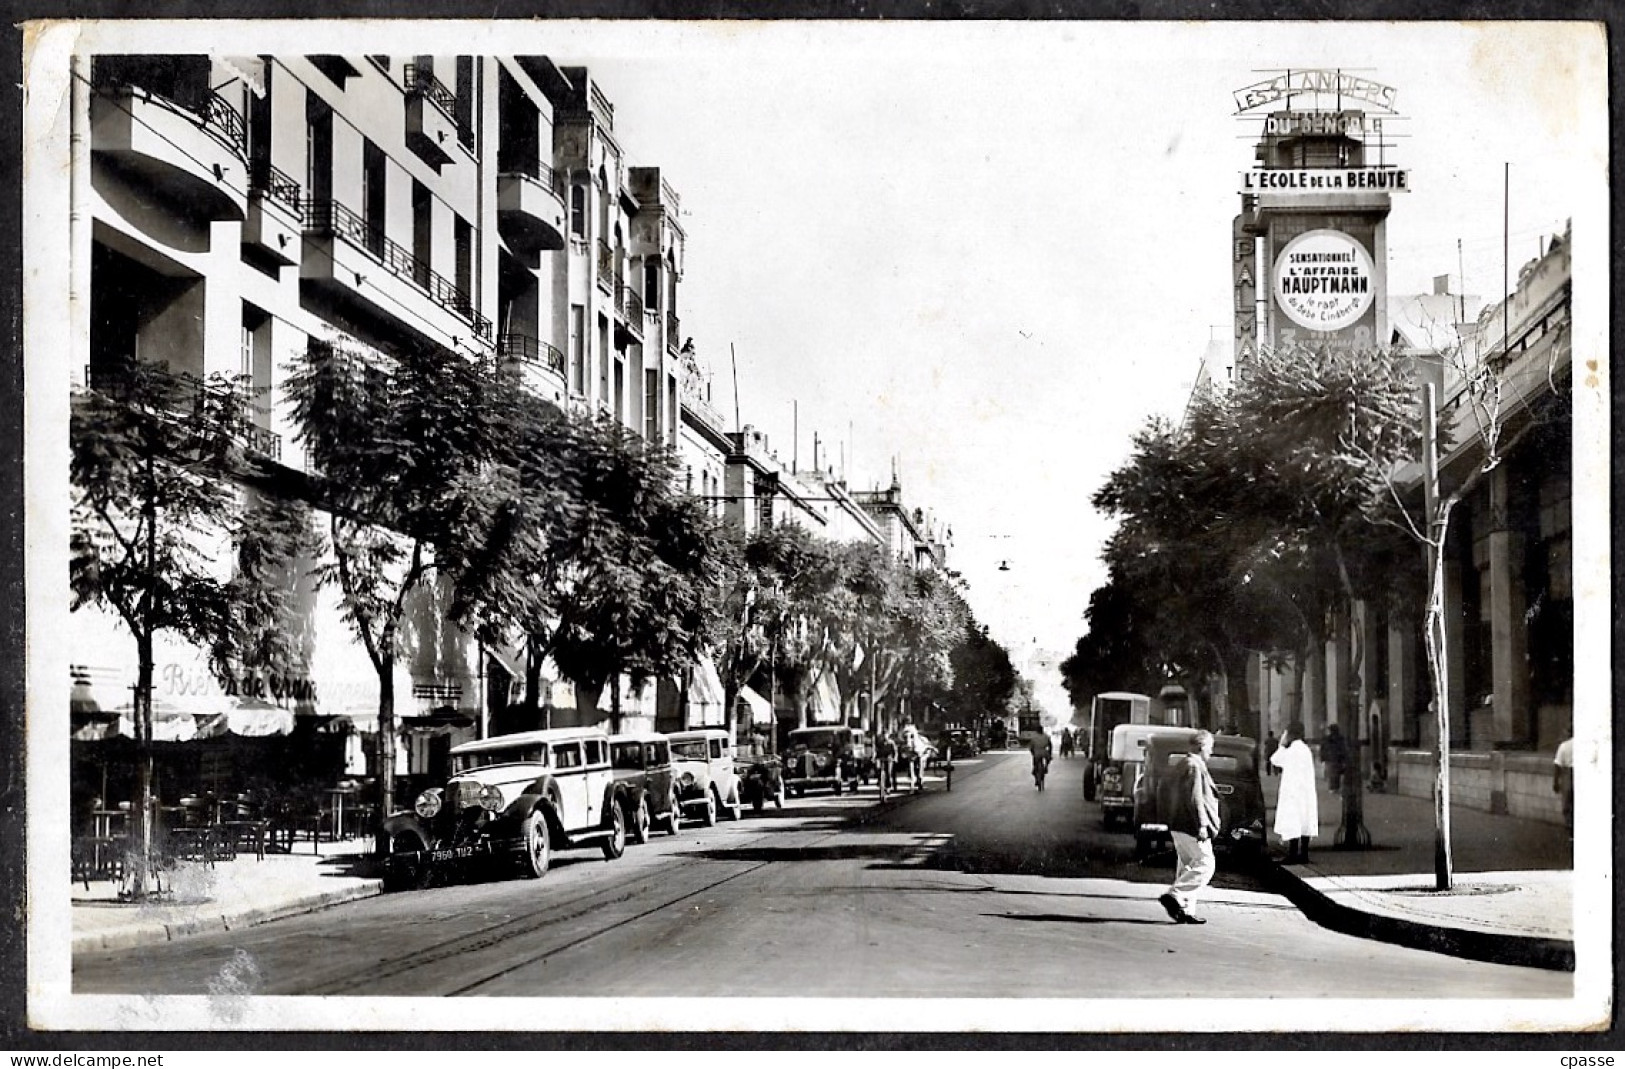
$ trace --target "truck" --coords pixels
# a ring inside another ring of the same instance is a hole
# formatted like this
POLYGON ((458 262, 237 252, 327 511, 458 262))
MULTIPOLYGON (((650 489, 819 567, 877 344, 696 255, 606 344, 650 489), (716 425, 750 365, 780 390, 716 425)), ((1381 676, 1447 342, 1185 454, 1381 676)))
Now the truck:
POLYGON ((1114 729, 1123 724, 1192 727, 1195 721, 1194 704, 1183 687, 1176 683, 1161 687, 1156 698, 1144 694, 1129 692, 1106 692, 1095 695, 1092 700, 1088 723, 1077 746, 1086 758, 1084 774, 1084 795, 1086 800, 1096 802, 1103 774, 1111 760, 1111 740, 1114 729))
POLYGON ((1151 698, 1147 695, 1130 692, 1115 691, 1096 694, 1092 700, 1087 724, 1079 747, 1086 761, 1083 780, 1084 795, 1087 801, 1095 802, 1105 767, 1110 759, 1110 742, 1113 729, 1124 724, 1146 724, 1150 722, 1151 698))
POLYGON ((1157 697, 1121 690, 1111 690, 1095 696, 1089 706, 1089 723, 1080 729, 1077 747, 1084 757, 1084 799, 1094 802, 1100 788, 1100 778, 1111 761, 1111 730, 1119 725, 1158 725, 1164 728, 1190 728, 1196 724, 1196 705, 1179 683, 1171 682, 1157 691, 1157 697))

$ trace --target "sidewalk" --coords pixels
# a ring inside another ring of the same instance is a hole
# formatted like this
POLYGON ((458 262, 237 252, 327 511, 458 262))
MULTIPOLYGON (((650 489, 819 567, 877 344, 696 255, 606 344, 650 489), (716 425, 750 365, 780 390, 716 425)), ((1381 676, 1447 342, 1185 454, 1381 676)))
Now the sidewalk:
POLYGON ((71 913, 74 953, 151 944, 201 932, 232 930, 380 893, 381 881, 368 875, 371 845, 367 839, 320 843, 313 851, 310 843, 301 843, 293 854, 269 853, 260 861, 250 854, 209 865, 191 863, 178 867, 164 885, 166 894, 151 902, 138 904, 118 900, 116 882, 96 881, 71 885, 71 913))
MULTIPOLYGON (((1363 795, 1364 823, 1372 846, 1350 851, 1334 845, 1341 825, 1342 799, 1324 789, 1323 781, 1319 804, 1321 834, 1312 842, 1308 864, 1274 866, 1278 888, 1314 922, 1348 934, 1479 960, 1568 971, 1574 969, 1572 844, 1562 826, 1456 806, 1451 809, 1453 887, 1447 892, 1434 890, 1435 825, 1432 800, 1388 793, 1363 795)), ((1271 821, 1280 777, 1265 777, 1264 786, 1271 821)))

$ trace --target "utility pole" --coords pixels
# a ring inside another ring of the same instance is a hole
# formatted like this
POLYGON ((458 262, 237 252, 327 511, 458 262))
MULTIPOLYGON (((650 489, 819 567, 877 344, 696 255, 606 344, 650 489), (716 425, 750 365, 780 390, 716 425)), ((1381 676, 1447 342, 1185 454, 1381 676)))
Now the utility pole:
POLYGON ((732 372, 734 402, 736 422, 735 429, 736 434, 742 433, 742 428, 740 420, 740 412, 737 367, 737 361, 734 344, 730 341, 730 357, 732 372))
MULTIPOLYGON (((1427 524, 1427 562, 1431 597, 1441 598, 1441 559, 1443 547, 1440 543, 1437 435, 1438 430, 1435 388, 1430 382, 1423 388, 1423 477, 1425 520, 1427 524)), ((1435 873, 1437 890, 1449 890, 1452 885, 1450 818, 1450 729, 1448 703, 1436 699, 1437 747, 1435 758, 1434 808, 1435 812, 1435 873)), ((1436 697, 1444 692, 1437 682, 1448 677, 1443 659, 1447 648, 1443 614, 1430 612, 1424 615, 1430 632, 1427 642, 1436 649, 1429 669, 1437 674, 1432 689, 1436 697)))

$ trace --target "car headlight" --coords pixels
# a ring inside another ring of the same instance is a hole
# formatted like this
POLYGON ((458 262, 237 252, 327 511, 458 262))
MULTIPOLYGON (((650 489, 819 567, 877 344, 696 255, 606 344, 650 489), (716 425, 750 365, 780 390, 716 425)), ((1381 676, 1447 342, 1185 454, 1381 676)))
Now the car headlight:
POLYGON ((480 806, 490 812, 494 813, 499 811, 505 806, 501 790, 496 785, 487 785, 480 793, 478 800, 480 806))
POLYGON ((414 810, 420 818, 427 820, 431 819, 437 815, 442 808, 441 791, 437 788, 432 788, 421 793, 414 802, 414 810))

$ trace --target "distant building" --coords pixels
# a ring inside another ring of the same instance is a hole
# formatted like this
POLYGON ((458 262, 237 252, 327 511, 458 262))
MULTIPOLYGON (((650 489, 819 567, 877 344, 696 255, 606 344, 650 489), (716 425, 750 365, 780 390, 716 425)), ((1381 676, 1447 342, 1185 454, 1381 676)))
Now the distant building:
POLYGON ((891 485, 884 489, 852 491, 851 496, 870 516, 880 530, 882 541, 896 559, 916 568, 946 570, 949 538, 948 530, 926 511, 918 507, 910 508, 904 504, 902 486, 894 474, 891 485))

